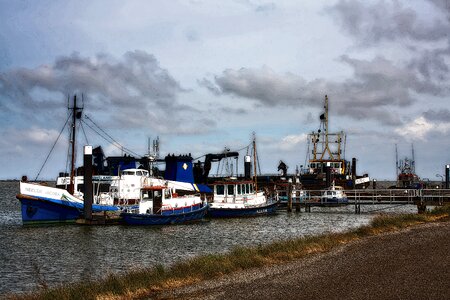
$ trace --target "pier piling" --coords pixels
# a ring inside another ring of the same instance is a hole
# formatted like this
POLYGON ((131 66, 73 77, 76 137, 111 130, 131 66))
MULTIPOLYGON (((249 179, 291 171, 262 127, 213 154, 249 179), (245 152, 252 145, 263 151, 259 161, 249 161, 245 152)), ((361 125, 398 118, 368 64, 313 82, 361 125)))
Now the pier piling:
POLYGON ((292 212, 292 184, 293 183, 289 182, 288 189, 288 209, 287 207, 288 212, 292 212))
POLYGON ((92 146, 84 146, 84 212, 84 218, 87 220, 92 220, 92 215, 93 195, 92 172, 92 146))
POLYGON ((447 164, 445 170, 445 189, 449 189, 449 185, 450 169, 450 164, 447 164))

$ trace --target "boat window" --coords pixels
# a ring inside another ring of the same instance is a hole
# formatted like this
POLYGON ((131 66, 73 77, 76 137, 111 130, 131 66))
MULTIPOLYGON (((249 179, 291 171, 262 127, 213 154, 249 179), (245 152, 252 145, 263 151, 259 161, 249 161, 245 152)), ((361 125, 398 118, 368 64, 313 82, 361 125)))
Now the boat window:
POLYGON ((141 171, 137 171, 136 174, 138 176, 142 176, 143 175, 141 171))
POLYGON ((227 195, 234 195, 234 185, 227 185, 227 195))
POLYGON ((254 188, 252 184, 249 185, 250 188, 249 193, 253 193, 254 191, 253 190, 254 188))
POLYGON ((242 194, 242 185, 237 185, 237 194, 242 194))
POLYGON ((142 199, 152 199, 151 195, 152 195, 150 191, 142 191, 142 199))
POLYGON ((245 194, 249 194, 249 185, 247 184, 244 185, 245 189, 245 194))
POLYGON ((224 195, 224 185, 217 185, 215 186, 216 190, 216 194, 219 195, 224 195))

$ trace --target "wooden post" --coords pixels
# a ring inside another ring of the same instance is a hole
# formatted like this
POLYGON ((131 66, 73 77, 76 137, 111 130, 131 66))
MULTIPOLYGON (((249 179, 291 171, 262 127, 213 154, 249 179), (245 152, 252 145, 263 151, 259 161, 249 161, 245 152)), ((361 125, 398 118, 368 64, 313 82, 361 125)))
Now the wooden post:
POLYGON ((448 164, 446 165, 445 174, 445 189, 449 189, 449 185, 450 169, 450 165, 448 164))
POLYGON ((288 209, 287 207, 288 212, 292 212, 292 184, 293 183, 289 182, 288 187, 288 192, 287 190, 288 196, 288 209))
POLYGON ((85 146, 84 149, 84 218, 87 220, 92 220, 92 215, 93 195, 92 172, 92 146, 85 146))

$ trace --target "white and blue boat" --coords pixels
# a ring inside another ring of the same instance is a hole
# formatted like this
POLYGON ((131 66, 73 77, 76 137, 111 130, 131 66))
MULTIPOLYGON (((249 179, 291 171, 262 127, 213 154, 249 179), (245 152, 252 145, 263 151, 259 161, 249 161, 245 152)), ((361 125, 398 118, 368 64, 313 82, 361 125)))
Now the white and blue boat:
POLYGON ((131 225, 162 225, 181 224, 199 221, 205 217, 208 207, 207 202, 203 200, 199 194, 179 195, 176 190, 165 185, 166 186, 146 186, 141 189, 141 200, 137 208, 131 208, 125 209, 120 215, 124 224, 131 225))
POLYGON ((250 217, 266 215, 270 215, 276 213, 277 207, 279 202, 277 196, 271 197, 265 192, 260 192, 255 189, 255 185, 253 181, 230 180, 228 181, 217 182, 213 184, 213 200, 209 204, 208 216, 215 218, 250 217))
POLYGON ((348 198, 342 186, 335 186, 333 181, 332 185, 329 189, 322 191, 322 195, 320 200, 321 204, 337 205, 342 204, 348 204, 348 198))
MULTIPOLYGON (((22 220, 23 224, 64 223, 74 223, 77 218, 81 217, 83 213, 84 203, 82 199, 70 194, 67 190, 38 184, 34 183, 20 182, 20 193, 15 197, 20 201, 21 205, 22 220)), ((103 204, 94 204, 92 208, 92 212, 112 212, 121 210, 119 206, 103 204)))

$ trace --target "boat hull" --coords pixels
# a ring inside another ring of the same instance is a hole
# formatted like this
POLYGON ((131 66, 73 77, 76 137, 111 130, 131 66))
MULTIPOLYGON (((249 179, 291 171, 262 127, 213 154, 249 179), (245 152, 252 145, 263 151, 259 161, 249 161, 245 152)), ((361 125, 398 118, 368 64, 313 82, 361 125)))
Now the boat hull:
POLYGON ((208 205, 204 205, 204 206, 194 210, 190 211, 183 210, 180 212, 175 211, 172 213, 165 212, 162 214, 145 214, 133 213, 125 212, 121 213, 122 222, 128 225, 164 225, 181 224, 199 221, 204 218, 208 209, 208 205))
MULTIPOLYGON (((21 205, 22 221, 24 225, 36 224, 59 223, 73 223, 77 219, 82 216, 83 210, 83 205, 78 203, 56 199, 34 197, 20 194, 15 197, 20 201, 21 205)), ((113 206, 93 205, 93 212, 112 211, 116 211, 120 208, 113 206)))
POLYGON ((275 214, 278 206, 278 202, 274 202, 269 204, 260 206, 240 208, 231 208, 211 207, 208 211, 208 216, 214 218, 230 218, 247 217, 251 217, 267 215, 275 214))

